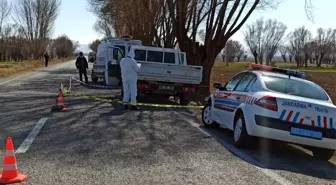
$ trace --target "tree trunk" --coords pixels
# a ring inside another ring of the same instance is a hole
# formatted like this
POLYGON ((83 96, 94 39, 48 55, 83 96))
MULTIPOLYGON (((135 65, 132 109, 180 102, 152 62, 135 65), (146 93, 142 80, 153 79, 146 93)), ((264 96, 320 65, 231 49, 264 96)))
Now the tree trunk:
POLYGON ((203 61, 203 68, 202 85, 204 85, 209 86, 210 84, 211 77, 211 73, 215 60, 215 58, 208 58, 203 61))
POLYGON ((257 56, 254 56, 255 64, 258 64, 258 61, 257 56))

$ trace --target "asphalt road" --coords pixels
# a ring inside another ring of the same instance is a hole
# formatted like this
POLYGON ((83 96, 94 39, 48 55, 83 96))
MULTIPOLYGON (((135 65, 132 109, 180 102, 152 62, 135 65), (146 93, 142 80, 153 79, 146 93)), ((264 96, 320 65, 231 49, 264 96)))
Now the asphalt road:
MULTIPOLYGON (((79 97, 65 96, 65 103, 70 111, 53 113, 49 110, 55 104, 55 100, 60 84, 68 85, 70 76, 78 78, 74 65, 74 61, 42 69, 14 79, 0 79, 0 137, 1 157, 3 157, 5 137, 11 136, 14 141, 19 171, 27 175, 28 179, 22 184, 51 184, 169 184, 230 184, 234 185, 253 184, 336 184, 336 166, 331 162, 323 162, 315 160, 303 150, 281 143, 266 141, 260 141, 257 145, 245 150, 235 149, 232 145, 232 133, 225 130, 209 130, 202 127, 200 119, 200 111, 181 109, 142 107, 141 111, 123 111, 121 105, 88 100, 79 97)), ((118 98, 119 89, 102 89, 90 88, 73 81, 72 86, 72 92, 93 95, 105 96, 109 98, 118 98)))

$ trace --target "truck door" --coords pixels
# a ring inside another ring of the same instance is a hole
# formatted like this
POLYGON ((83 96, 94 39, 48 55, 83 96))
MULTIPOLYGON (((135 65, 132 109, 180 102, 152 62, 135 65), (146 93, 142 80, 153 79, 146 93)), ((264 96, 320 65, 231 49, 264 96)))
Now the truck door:
POLYGON ((112 47, 110 48, 112 51, 112 57, 111 61, 109 61, 108 67, 108 71, 109 77, 114 77, 118 79, 119 80, 121 80, 121 76, 120 61, 124 56, 123 50, 117 47, 112 47))

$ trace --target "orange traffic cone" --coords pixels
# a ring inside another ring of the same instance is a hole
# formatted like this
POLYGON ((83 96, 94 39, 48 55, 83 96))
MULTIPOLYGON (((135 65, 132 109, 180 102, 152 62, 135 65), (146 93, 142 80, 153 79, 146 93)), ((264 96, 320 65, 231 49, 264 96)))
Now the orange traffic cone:
POLYGON ((61 112, 66 112, 68 109, 65 107, 64 102, 64 95, 61 89, 58 95, 57 106, 61 106, 62 107, 61 112))
POLYGON ((65 106, 64 103, 64 96, 62 91, 60 88, 60 91, 56 98, 56 106, 54 106, 52 107, 52 111, 56 110, 59 111, 64 112, 68 110, 65 106))
POLYGON ((64 96, 61 90, 60 91, 58 95, 56 101, 57 99, 56 105, 59 106, 64 106, 64 96))
POLYGON ((15 155, 13 142, 11 137, 8 137, 7 140, 6 145, 6 149, 4 158, 4 162, 2 174, 0 176, 0 184, 6 184, 19 183, 24 181, 25 179, 26 181, 27 176, 19 173, 17 168, 16 159, 15 155))

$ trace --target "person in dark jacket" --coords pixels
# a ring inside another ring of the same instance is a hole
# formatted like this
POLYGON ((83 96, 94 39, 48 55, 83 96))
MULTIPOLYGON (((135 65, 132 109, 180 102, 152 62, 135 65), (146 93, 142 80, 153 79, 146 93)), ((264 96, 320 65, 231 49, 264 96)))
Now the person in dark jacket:
POLYGON ((48 67, 49 57, 49 55, 47 51, 44 56, 45 62, 45 67, 48 67))
POLYGON ((82 52, 81 53, 80 51, 79 56, 76 60, 76 66, 79 72, 80 80, 81 81, 83 82, 82 77, 83 73, 85 78, 85 83, 88 84, 88 79, 87 75, 88 63, 87 59, 85 58, 82 52))

